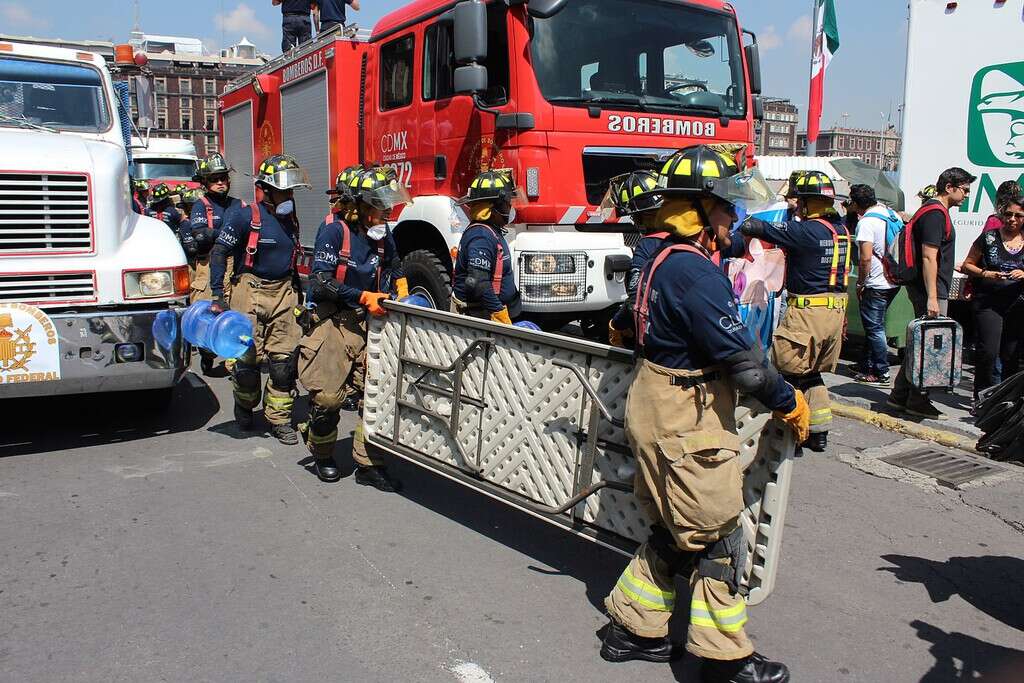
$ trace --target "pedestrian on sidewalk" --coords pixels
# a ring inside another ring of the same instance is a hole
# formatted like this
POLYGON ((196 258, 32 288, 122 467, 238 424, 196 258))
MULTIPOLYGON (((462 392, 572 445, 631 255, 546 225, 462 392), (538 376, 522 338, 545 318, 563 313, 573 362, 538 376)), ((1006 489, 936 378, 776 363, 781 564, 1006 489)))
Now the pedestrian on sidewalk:
POLYGON ((996 192, 995 203, 996 212, 989 216, 984 227, 984 231, 999 230, 1003 224, 999 207, 1004 206, 1011 200, 1015 200, 1019 201, 1024 197, 1024 193, 1018 181, 1014 180, 1008 180, 999 185, 996 192))
POLYGON ((1015 375, 1019 368, 1018 351, 1024 338, 1024 305, 1020 302, 1024 287, 1024 201, 1018 196, 1012 196, 996 207, 1001 227, 983 232, 973 244, 963 266, 963 272, 974 280, 974 295, 972 302, 977 334, 975 362, 974 398, 976 402, 979 392, 998 383, 1001 379, 995 369, 996 359, 1000 360, 1003 378, 1015 375))
POLYGON ((282 11, 282 53, 287 52, 310 40, 313 32, 311 18, 314 2, 310 0, 272 0, 273 6, 280 6, 282 11))
POLYGON ((890 282, 885 273, 882 260, 890 221, 900 221, 893 210, 878 202, 873 188, 863 184, 851 185, 848 212, 856 217, 856 240, 859 252, 857 292, 861 319, 865 335, 865 348, 855 379, 859 383, 888 387, 891 381, 888 359, 888 348, 885 323, 887 310, 899 291, 899 287, 890 282))
MULTIPOLYGON (((936 184, 938 195, 921 206, 908 226, 911 231, 917 260, 921 265, 916 280, 907 285, 907 292, 917 317, 933 318, 946 315, 955 262, 955 235, 949 211, 966 201, 976 177, 959 167, 952 167, 942 172, 936 184)), ((921 417, 938 418, 941 414, 928 398, 928 394, 914 389, 906 377, 905 367, 901 367, 894 381, 894 387, 887 402, 890 407, 921 417)))

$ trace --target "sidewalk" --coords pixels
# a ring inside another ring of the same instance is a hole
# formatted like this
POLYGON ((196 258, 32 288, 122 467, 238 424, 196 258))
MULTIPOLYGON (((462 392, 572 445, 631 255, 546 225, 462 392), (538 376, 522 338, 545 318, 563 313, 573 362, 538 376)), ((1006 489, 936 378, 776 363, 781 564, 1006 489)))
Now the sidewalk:
MULTIPOLYGON (((975 426, 969 412, 972 401, 974 366, 964 366, 962 381, 953 393, 932 392, 930 396, 934 405, 944 414, 938 419, 923 419, 890 408, 885 403, 891 388, 863 385, 854 381, 854 362, 844 356, 835 373, 824 373, 824 379, 833 400, 839 403, 869 410, 888 415, 933 429, 959 434, 977 440, 983 433, 975 426)), ((891 367, 891 374, 894 378, 899 365, 891 367)))

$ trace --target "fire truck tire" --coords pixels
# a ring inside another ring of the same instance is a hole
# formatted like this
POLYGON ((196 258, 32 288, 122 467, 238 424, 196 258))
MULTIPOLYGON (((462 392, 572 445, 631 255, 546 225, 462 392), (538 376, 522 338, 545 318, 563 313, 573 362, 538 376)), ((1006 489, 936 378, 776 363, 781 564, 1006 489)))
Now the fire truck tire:
POLYGON ((437 255, 429 250, 422 249, 413 251, 406 255, 403 260, 403 268, 409 283, 410 294, 420 294, 428 297, 433 308, 443 310, 448 310, 450 304, 451 288, 451 275, 448 269, 437 255))

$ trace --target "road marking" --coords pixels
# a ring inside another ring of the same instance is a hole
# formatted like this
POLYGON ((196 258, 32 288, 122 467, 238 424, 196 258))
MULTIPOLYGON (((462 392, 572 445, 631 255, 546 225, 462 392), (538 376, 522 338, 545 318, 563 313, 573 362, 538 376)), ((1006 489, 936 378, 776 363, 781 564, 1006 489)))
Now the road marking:
POLYGON ((476 663, 457 660, 447 667, 448 671, 454 675, 456 679, 462 683, 494 683, 494 679, 481 667, 476 663))

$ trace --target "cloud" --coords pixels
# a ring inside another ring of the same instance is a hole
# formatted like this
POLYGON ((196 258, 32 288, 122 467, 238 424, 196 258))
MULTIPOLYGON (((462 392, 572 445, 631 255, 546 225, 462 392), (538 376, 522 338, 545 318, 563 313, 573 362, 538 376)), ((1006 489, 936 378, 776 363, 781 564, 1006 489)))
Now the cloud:
POLYGON ((8 2, 0 2, 0 23, 22 28, 27 29, 40 29, 49 27, 50 23, 48 19, 31 11, 26 4, 18 2, 6 1, 8 2))
POLYGON ((255 38, 270 37, 271 29, 257 17, 254 10, 247 3, 241 3, 225 14, 218 13, 214 18, 214 23, 217 28, 225 31, 255 38))
POLYGON ((802 15, 796 19, 787 31, 787 39, 791 41, 798 41, 809 42, 813 29, 813 18, 809 15, 802 15))
POLYGON ((775 25, 767 25, 758 35, 758 43, 761 49, 766 51, 774 49, 778 47, 782 44, 782 37, 778 34, 775 25))

